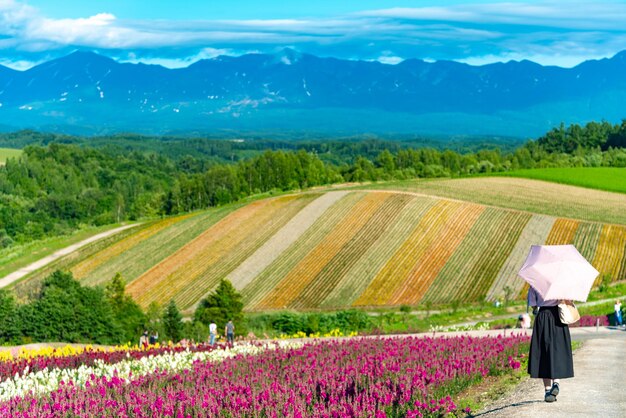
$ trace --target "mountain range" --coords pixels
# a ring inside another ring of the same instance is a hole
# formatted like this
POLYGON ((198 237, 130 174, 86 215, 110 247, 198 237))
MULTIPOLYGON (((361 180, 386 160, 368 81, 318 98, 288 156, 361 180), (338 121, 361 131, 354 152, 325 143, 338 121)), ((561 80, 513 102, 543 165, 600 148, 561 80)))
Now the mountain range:
POLYGON ((214 132, 266 132, 333 134, 372 134, 493 135, 519 137, 538 135, 561 123, 581 123, 591 120, 618 121, 626 116, 626 50, 611 58, 584 62, 573 68, 544 66, 528 61, 513 61, 476 66, 450 61, 429 62, 411 58, 396 65, 318 57, 286 49, 276 54, 250 54, 237 57, 223 56, 199 61, 185 68, 171 69, 156 65, 121 63, 94 52, 81 51, 20 71, 0 66, 0 123, 4 130, 25 128, 89 134, 129 131, 152 134, 214 132))

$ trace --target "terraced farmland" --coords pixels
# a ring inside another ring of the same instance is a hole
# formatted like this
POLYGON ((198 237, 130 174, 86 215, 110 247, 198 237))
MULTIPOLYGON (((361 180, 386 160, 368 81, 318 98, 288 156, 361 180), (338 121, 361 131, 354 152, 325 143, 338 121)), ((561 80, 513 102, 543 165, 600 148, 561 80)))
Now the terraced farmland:
POLYGON ((460 200, 552 216, 607 223, 626 224, 626 194, 603 191, 537 180, 503 177, 477 177, 457 179, 434 179, 398 181, 357 187, 353 189, 404 191, 460 200))
MULTIPOLYGON (((522 296, 525 283, 515 275, 532 244, 574 244, 600 271, 615 280, 626 280, 626 224, 593 222, 589 220, 605 210, 613 221, 619 212, 626 212, 626 201, 611 195, 599 200, 585 199, 583 212, 593 216, 569 218, 485 205, 473 202, 403 191, 342 190, 291 195, 261 200, 246 205, 230 206, 159 221, 122 235, 114 241, 96 245, 64 260, 58 265, 71 269, 80 280, 96 285, 108 280, 119 270, 127 280, 129 293, 144 307, 153 302, 166 303, 172 298, 188 312, 223 278, 228 278, 243 295, 246 309, 252 311, 282 309, 329 309, 356 306, 366 307, 449 303, 453 301, 469 302, 502 298, 505 293, 522 296)), ((533 190, 534 181, 525 179, 527 190, 533 190)), ((497 190, 503 184, 489 183, 497 190)), ((502 199, 516 194, 508 191, 502 199)), ((455 185, 445 193, 461 186, 455 185)))

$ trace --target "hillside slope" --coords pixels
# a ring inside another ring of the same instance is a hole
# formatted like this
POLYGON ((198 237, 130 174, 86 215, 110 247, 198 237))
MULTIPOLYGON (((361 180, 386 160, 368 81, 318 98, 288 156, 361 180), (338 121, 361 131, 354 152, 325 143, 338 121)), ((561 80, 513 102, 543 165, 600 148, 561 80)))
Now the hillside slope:
MULTIPOLYGON (((588 212, 576 207, 579 219, 560 217, 399 190, 334 190, 274 197, 244 205, 213 209, 203 213, 164 220, 66 262, 77 278, 89 284, 101 284, 120 271, 128 281, 127 291, 145 308, 152 302, 166 303, 172 298, 188 312, 223 278, 228 278, 243 293, 246 310, 301 309, 329 309, 353 306, 394 306, 403 304, 468 302, 503 298, 505 290, 512 295, 519 295, 525 283, 515 275, 532 244, 574 244, 598 270, 616 280, 626 279, 626 224, 591 222, 605 210, 613 220, 626 209, 626 196, 586 190, 588 212)), ((519 200, 536 182, 531 180, 509 179, 516 186, 519 200)), ((455 180, 439 181, 441 190, 450 191, 455 180)), ((487 180, 485 190, 494 185, 487 180)), ((515 200, 507 197, 505 205, 515 200)), ((436 182, 429 182, 432 189, 436 182)))

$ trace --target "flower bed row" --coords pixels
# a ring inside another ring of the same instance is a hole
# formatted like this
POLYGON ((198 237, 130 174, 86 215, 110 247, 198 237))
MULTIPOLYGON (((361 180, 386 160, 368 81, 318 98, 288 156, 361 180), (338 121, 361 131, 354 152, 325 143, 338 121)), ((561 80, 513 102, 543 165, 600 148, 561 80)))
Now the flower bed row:
POLYGON ((606 315, 597 316, 587 315, 582 315, 579 321, 574 324, 570 325, 570 327, 592 327, 597 325, 602 326, 610 326, 609 321, 606 315))
POLYGON ((26 369, 22 375, 17 375, 0 383, 0 401, 4 401, 29 394, 36 396, 54 391, 66 384, 82 387, 87 386, 89 381, 93 379, 116 379, 120 382, 128 383, 133 379, 159 371, 164 372, 178 372, 190 369, 195 362, 213 362, 240 355, 249 355, 258 354, 266 350, 281 347, 297 347, 302 344, 287 343, 283 342, 268 344, 240 344, 228 349, 213 349, 202 351, 199 346, 183 348, 175 347, 158 355, 150 354, 135 359, 131 356, 111 364, 102 359, 95 359, 91 365, 84 364, 74 368, 56 368, 33 371, 26 369))
POLYGON ((457 409, 451 397, 486 375, 502 373, 520 367, 519 354, 520 344, 528 342, 527 336, 492 337, 474 338, 466 336, 449 338, 363 338, 338 341, 324 341, 292 349, 269 350, 254 356, 236 356, 218 364, 196 361, 191 369, 180 372, 173 370, 133 377, 130 383, 117 376, 90 376, 84 388, 73 384, 64 385, 47 396, 26 395, 0 404, 0 415, 16 417, 102 416, 107 417, 189 417, 194 416, 231 417, 403 417, 440 416, 457 409))
POLYGON ((86 366, 90 367, 99 362, 111 364, 130 359, 138 360, 144 357, 157 356, 167 353, 177 353, 186 351, 197 352, 204 352, 211 351, 214 347, 207 344, 198 344, 185 347, 178 345, 150 346, 146 348, 132 347, 117 347, 111 350, 89 347, 82 349, 69 349, 65 348, 42 350, 43 355, 31 355, 31 353, 23 353, 16 358, 0 362, 0 381, 16 376, 48 369, 71 369, 86 366))

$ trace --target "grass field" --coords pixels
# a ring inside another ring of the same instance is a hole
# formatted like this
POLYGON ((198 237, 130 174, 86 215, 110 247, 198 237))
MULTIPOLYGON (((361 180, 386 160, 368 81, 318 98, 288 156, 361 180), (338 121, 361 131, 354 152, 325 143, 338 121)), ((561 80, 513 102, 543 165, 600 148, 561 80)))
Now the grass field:
POLYGON ((603 167, 589 168, 556 168, 538 169, 520 170, 502 173, 501 176, 526 178, 546 181, 577 186, 593 189, 622 193, 626 193, 626 168, 603 167))
POLYGON ((0 148, 0 165, 4 164, 8 158, 14 158, 19 156, 22 152, 22 150, 18 149, 0 148))
POLYGON ((377 183, 353 187, 354 190, 396 190, 454 199, 564 218, 572 218, 582 220, 626 225, 626 194, 616 193, 530 179, 507 177, 477 177, 475 178, 412 180, 377 183))

